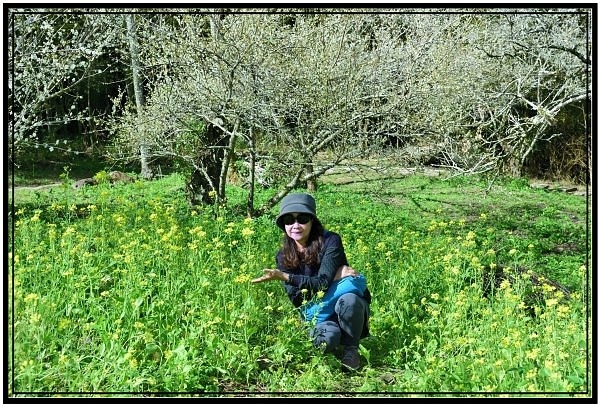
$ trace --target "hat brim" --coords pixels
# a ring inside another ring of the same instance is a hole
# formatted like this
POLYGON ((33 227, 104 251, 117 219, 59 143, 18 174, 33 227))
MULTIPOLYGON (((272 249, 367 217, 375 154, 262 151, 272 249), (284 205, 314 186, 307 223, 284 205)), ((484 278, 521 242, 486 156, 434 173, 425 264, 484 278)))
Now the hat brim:
POLYGON ((298 203, 292 203, 285 206, 284 210, 280 213, 276 219, 276 223, 279 228, 284 229, 283 221, 283 217, 287 214, 294 213, 299 213, 308 214, 314 219, 316 218, 315 213, 309 208, 306 205, 298 203))

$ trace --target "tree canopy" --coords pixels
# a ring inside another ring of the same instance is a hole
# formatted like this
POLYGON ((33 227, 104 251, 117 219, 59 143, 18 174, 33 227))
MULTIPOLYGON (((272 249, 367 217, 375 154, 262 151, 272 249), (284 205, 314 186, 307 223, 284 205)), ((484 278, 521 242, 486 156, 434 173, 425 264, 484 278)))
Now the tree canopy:
MULTIPOLYGON (((273 197, 258 209, 249 195, 248 214, 260 214, 296 187, 314 182, 321 174, 347 160, 364 158, 391 147, 409 150, 415 146, 428 154, 412 159, 462 172, 488 172, 521 175, 533 171, 561 171, 558 162, 572 162, 567 175, 588 182, 590 131, 592 9, 442 9, 336 10, 278 9, 199 9, 146 11, 118 9, 102 14, 96 10, 8 10, 10 145, 17 159, 33 147, 59 145, 58 131, 71 122, 100 124, 110 143, 110 158, 123 160, 156 159, 176 160, 190 170, 189 193, 192 202, 224 201, 226 176, 233 166, 246 168, 249 190, 266 177, 275 187, 273 197), (100 107, 116 100, 111 109, 100 107)), ((64 143, 78 135, 64 135, 64 143)))

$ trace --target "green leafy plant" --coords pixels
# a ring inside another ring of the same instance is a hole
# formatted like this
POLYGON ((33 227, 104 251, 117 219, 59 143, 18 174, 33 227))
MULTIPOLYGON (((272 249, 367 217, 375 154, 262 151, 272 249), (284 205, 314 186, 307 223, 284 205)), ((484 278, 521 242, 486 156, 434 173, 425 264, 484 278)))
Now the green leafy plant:
MULTIPOLYGON (((36 207, 17 204, 13 239, 9 248, 9 304, 10 324, 9 393, 97 392, 160 393, 321 392, 444 393, 494 395, 501 393, 562 393, 585 394, 588 389, 587 289, 586 252, 570 251, 551 257, 537 248, 544 238, 527 218, 516 218, 520 233, 501 228, 509 223, 494 222, 503 201, 492 196, 466 215, 444 210, 443 196, 452 189, 440 180, 408 193, 430 196, 432 205, 421 216, 414 216, 415 206, 390 204, 381 196, 325 184, 316 194, 320 216, 326 227, 341 234, 350 264, 365 275, 373 295, 370 324, 372 336, 360 342, 360 353, 366 364, 356 377, 342 375, 339 360, 314 348, 302 323, 279 284, 252 285, 249 281, 273 264, 282 233, 272 223, 274 213, 252 220, 231 209, 244 202, 244 190, 234 188, 229 206, 191 207, 185 203, 183 177, 174 175, 150 182, 146 181, 72 194, 36 207), (546 285, 540 288, 537 302, 525 302, 532 288, 524 278, 501 279, 490 295, 484 292, 484 269, 497 266, 538 265, 534 271, 569 286, 571 293, 567 301, 546 285)), ((561 235, 574 229, 556 215, 566 208, 584 215, 568 196, 554 196, 548 202, 556 209, 538 212, 538 221, 561 225, 561 235)), ((527 189, 516 189, 527 200, 527 189)))
POLYGON ((108 173, 105 170, 101 170, 94 175, 93 178, 98 184, 106 184, 110 183, 110 177, 108 173))

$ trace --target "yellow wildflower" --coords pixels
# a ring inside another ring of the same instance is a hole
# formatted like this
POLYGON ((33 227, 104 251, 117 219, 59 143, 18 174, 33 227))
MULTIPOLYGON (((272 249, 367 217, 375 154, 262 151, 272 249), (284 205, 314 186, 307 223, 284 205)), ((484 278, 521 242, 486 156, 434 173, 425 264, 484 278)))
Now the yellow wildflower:
POLYGON ((254 230, 252 228, 246 227, 242 229, 242 233, 241 231, 243 237, 248 237, 254 234, 254 230))
POLYGON ((557 309, 558 314, 562 317, 566 316, 569 312, 569 307, 565 305, 559 305, 557 309))
POLYGON ((27 295, 26 295, 24 299, 25 302, 37 301, 39 299, 39 295, 35 293, 31 293, 27 295))
POLYGON ((61 330, 67 328, 70 324, 70 320, 65 318, 63 318, 59 321, 58 326, 59 330, 61 330))
POLYGON ((540 349, 539 348, 535 348, 530 351, 526 351, 525 355, 527 359, 531 359, 533 360, 537 359, 540 353, 540 349))

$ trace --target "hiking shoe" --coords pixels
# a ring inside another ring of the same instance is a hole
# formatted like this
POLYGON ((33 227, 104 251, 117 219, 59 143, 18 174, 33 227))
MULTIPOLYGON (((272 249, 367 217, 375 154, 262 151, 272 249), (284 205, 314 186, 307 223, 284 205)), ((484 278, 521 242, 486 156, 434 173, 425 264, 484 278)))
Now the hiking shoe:
POLYGON ((343 355, 341 359, 342 364, 342 368, 346 371, 357 371, 360 367, 360 356, 358 350, 356 346, 346 346, 343 355))

